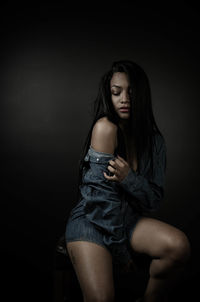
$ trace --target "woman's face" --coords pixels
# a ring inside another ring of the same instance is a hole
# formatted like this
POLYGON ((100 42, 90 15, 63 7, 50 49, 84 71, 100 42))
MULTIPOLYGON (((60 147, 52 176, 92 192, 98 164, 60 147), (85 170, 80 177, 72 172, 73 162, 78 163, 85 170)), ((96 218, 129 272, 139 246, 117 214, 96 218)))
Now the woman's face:
POLYGON ((131 104, 130 97, 130 92, 131 94, 129 82, 127 75, 123 72, 115 72, 112 77, 110 82, 111 96, 112 102, 115 110, 119 117, 123 119, 129 119, 130 115, 130 108, 131 104))

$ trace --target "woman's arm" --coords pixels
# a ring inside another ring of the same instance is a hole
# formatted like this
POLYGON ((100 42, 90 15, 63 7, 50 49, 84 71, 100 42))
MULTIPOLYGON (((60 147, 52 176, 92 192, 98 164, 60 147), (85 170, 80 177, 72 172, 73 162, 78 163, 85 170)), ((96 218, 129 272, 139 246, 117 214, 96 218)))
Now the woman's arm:
POLYGON ((156 146, 154 149, 153 157, 154 159, 154 167, 155 171, 154 175, 148 176, 139 174, 130 167, 128 174, 119 184, 120 186, 134 197, 133 203, 137 203, 140 208, 145 211, 150 212, 154 211, 158 209, 164 197, 165 183, 166 161, 166 146, 165 142, 161 136, 157 136, 156 142, 156 146))
POLYGON ((126 242, 126 234, 124 228, 122 206, 122 201, 119 195, 119 188, 117 184, 106 179, 103 174, 103 171, 109 172, 107 168, 109 160, 114 158, 115 141, 116 131, 115 125, 104 120, 98 123, 93 129, 91 144, 92 150, 90 150, 89 155, 84 159, 89 162, 89 169, 86 169, 83 179, 83 183, 81 189, 82 196, 86 201, 84 205, 84 210, 87 218, 95 227, 103 232, 103 240, 106 245, 112 252, 113 256, 120 260, 121 255, 123 255, 122 259, 126 258, 127 260, 131 258, 127 250, 125 240, 126 242))

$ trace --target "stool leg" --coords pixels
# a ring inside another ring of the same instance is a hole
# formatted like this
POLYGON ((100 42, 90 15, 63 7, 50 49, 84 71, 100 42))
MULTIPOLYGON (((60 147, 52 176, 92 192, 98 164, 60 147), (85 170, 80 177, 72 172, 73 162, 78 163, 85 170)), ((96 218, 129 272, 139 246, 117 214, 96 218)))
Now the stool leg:
POLYGON ((61 270, 57 270, 55 271, 54 280, 54 302, 64 302, 64 277, 65 271, 61 270))
POLYGON ((65 270, 63 278, 63 287, 64 297, 64 301, 67 302, 72 300, 71 297, 72 296, 71 293, 71 288, 72 274, 71 270, 65 270))

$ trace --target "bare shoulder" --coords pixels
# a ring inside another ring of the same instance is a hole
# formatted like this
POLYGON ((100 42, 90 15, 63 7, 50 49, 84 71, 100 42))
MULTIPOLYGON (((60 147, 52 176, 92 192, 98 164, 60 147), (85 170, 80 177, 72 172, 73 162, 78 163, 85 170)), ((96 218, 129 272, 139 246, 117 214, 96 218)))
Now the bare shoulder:
POLYGON ((117 139, 117 127, 113 122, 109 121, 107 117, 103 117, 98 120, 95 124, 92 131, 91 142, 91 146, 97 151, 113 154, 116 147, 117 139))
POLYGON ((113 133, 117 132, 117 126, 113 123, 110 121, 109 121, 107 117, 103 117, 98 120, 97 121, 94 126, 93 129, 94 130, 98 129, 100 132, 103 128, 103 131, 109 132, 113 132, 113 133))

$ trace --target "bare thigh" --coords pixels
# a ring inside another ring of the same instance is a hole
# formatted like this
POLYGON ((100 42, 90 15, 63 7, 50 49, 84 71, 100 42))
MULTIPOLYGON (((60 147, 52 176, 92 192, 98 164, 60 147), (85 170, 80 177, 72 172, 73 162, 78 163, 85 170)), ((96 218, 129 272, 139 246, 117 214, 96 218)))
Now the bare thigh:
POLYGON ((188 239, 184 232, 173 226, 157 219, 146 217, 142 217, 137 223, 130 240, 130 243, 133 250, 139 253, 144 253, 148 255, 153 258, 171 257, 179 261, 185 261, 190 255, 190 244, 188 239))
POLYGON ((84 301, 114 301, 114 287, 113 274, 112 257, 109 251, 104 247, 92 242, 84 241, 76 241, 72 242, 67 242, 67 249, 72 263, 79 281, 82 292, 84 297, 84 301))

